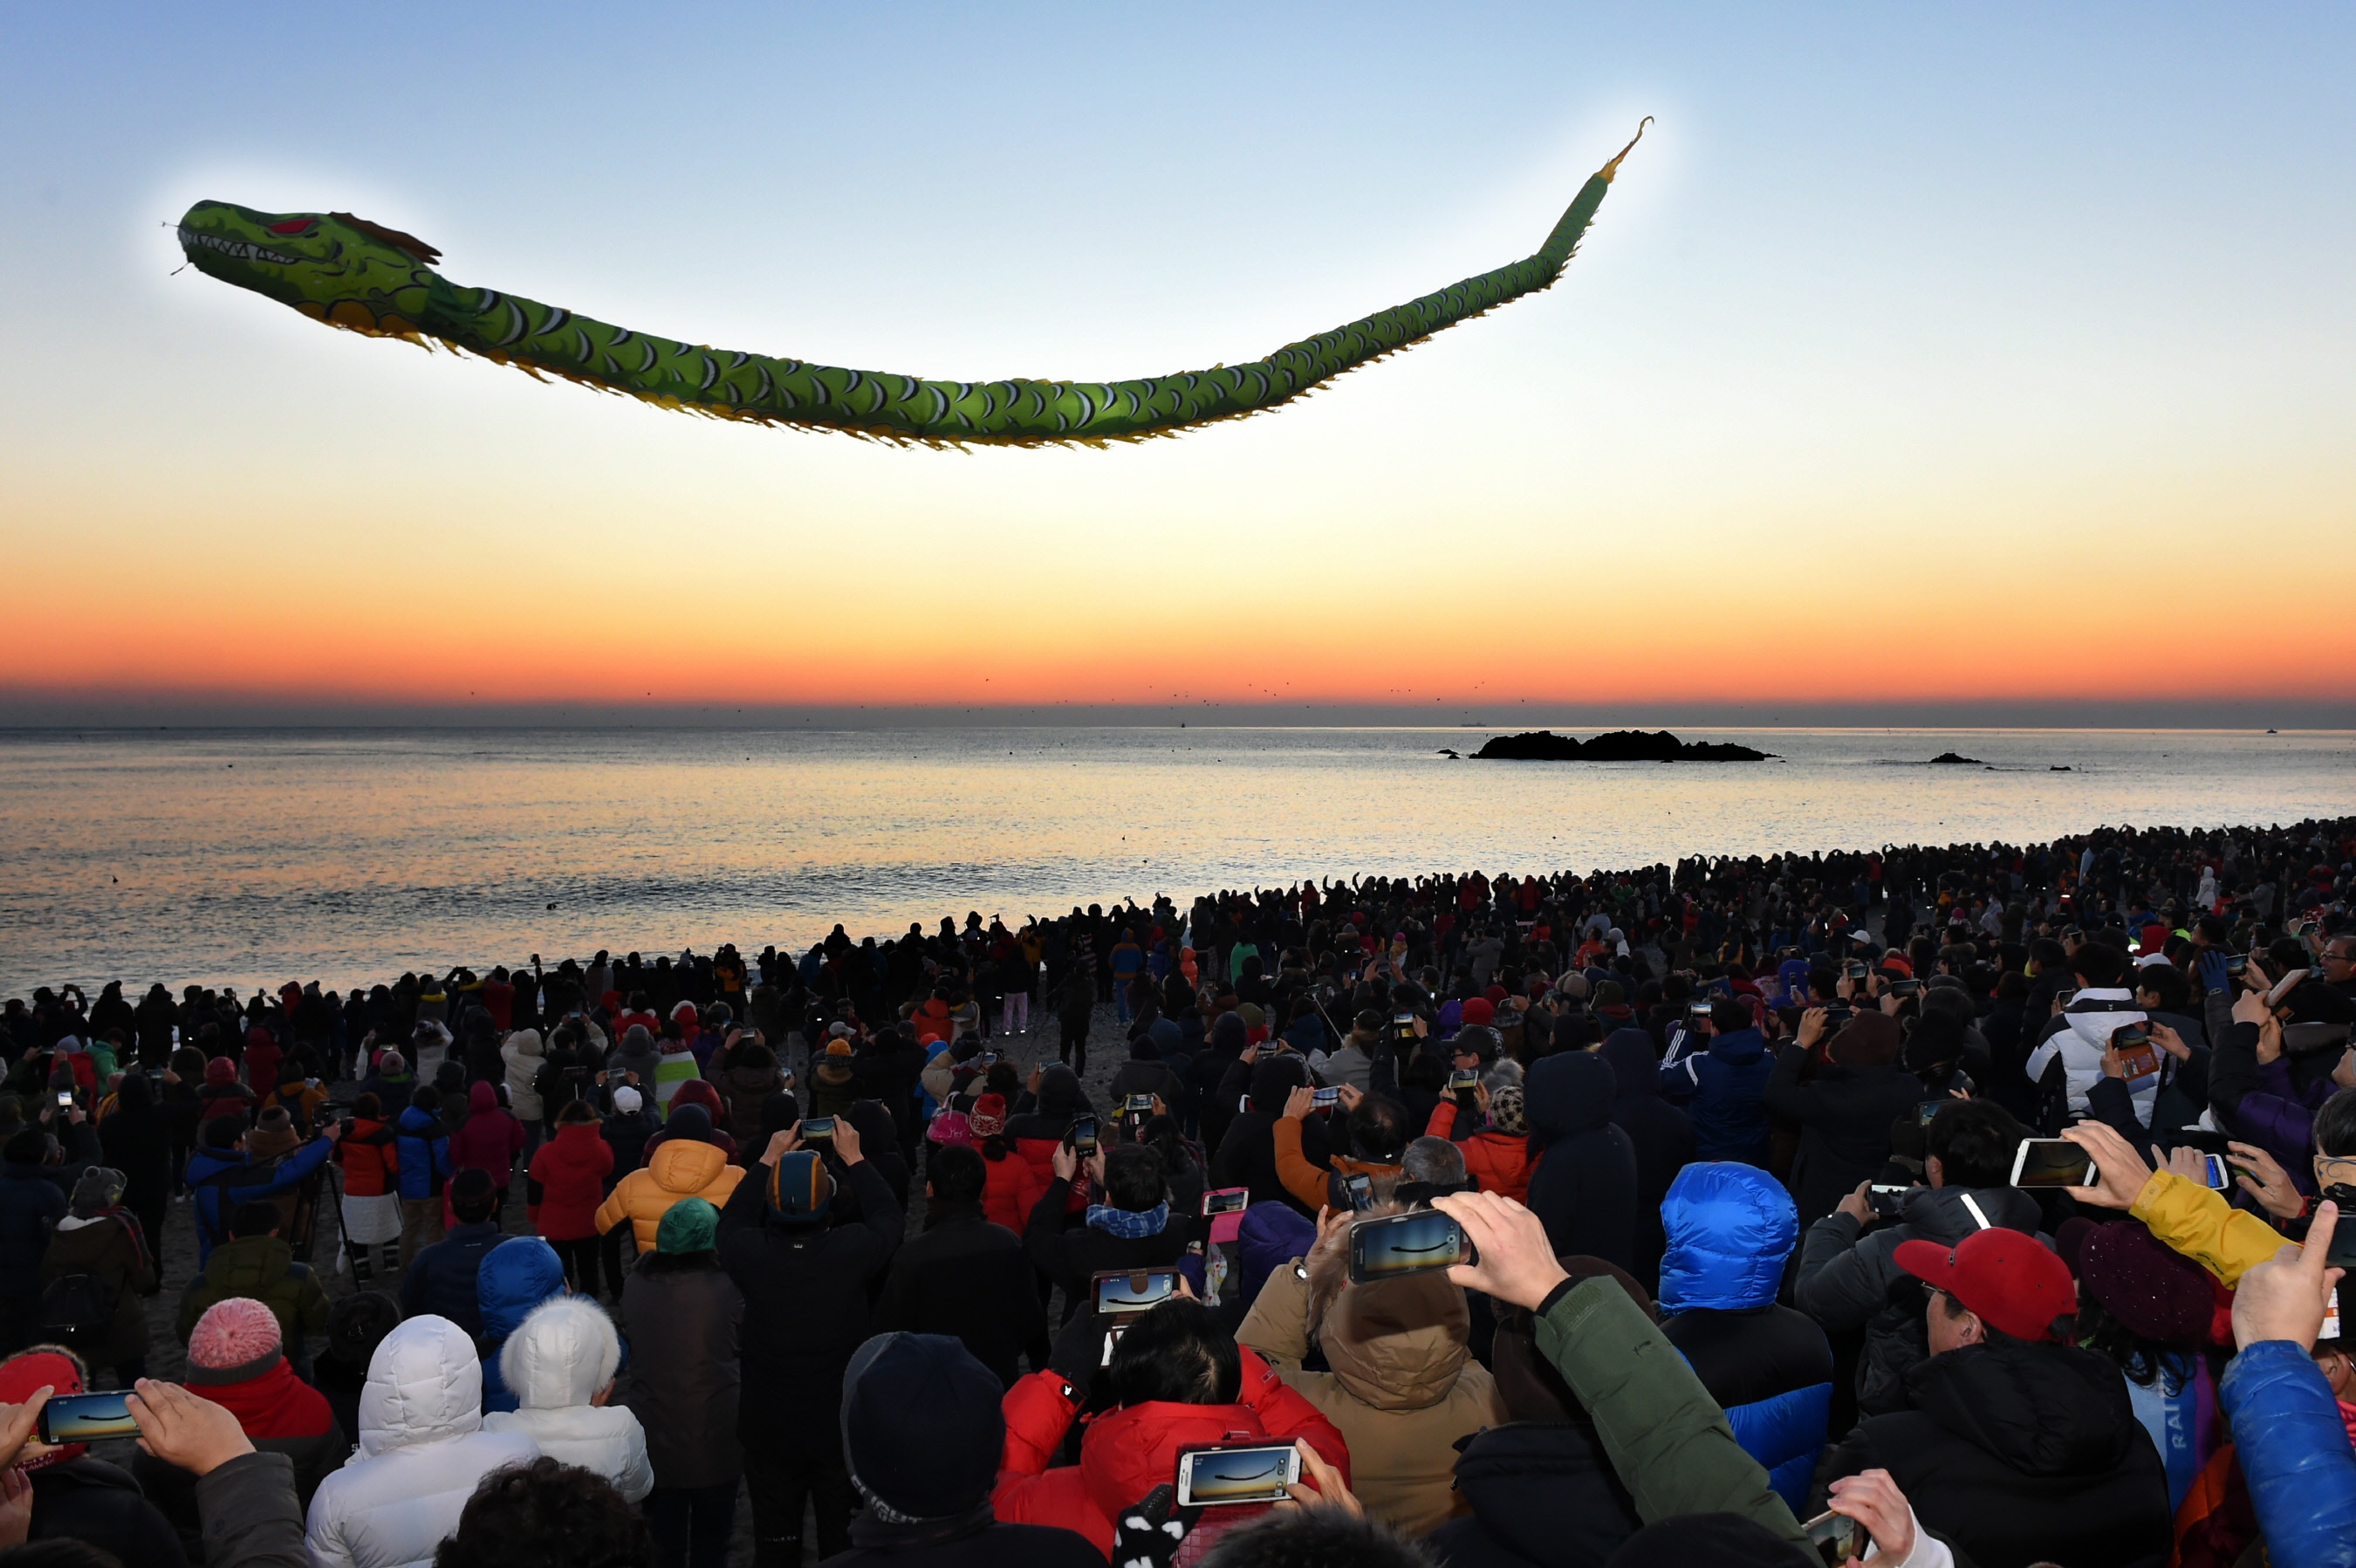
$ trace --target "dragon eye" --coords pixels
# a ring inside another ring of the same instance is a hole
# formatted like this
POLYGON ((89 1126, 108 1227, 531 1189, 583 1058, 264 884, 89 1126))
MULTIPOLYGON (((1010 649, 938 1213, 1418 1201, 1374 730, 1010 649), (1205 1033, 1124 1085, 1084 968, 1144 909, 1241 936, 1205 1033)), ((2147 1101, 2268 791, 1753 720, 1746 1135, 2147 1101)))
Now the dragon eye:
POLYGON ((316 219, 299 218, 268 225, 269 231, 279 235, 294 235, 304 233, 316 226, 316 219))

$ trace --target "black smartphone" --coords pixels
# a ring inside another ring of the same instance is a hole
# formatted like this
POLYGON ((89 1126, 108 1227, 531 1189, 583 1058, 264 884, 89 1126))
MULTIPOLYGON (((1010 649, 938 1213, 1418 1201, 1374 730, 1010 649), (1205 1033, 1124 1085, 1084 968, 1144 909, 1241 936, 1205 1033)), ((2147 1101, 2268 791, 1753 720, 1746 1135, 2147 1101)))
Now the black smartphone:
POLYGON ((1101 1315, 1139 1315, 1176 1295, 1178 1275, 1173 1270, 1101 1273, 1092 1275, 1096 1312, 1101 1315))
POLYGON ((1374 1197, 1372 1177, 1365 1173, 1352 1175, 1344 1178, 1344 1186, 1353 1210, 1356 1212, 1364 1212, 1372 1207, 1374 1197))
POLYGON ((2248 955, 2243 954, 2235 954, 2228 957, 2226 961, 2226 972, 2229 977, 2239 978, 2246 973, 2249 962, 2248 955))
POLYGON ((1444 1270, 1453 1265, 1477 1261, 1475 1251, 1460 1223, 1445 1213, 1433 1208, 1355 1223, 1350 1231, 1348 1277, 1355 1283, 1365 1283, 1444 1270))
POLYGON ((2055 991, 2054 1001, 2056 1005, 2065 1008, 2073 1001, 2076 993, 2074 988, 2062 988, 2055 991))
POLYGON ((799 1139, 804 1144, 820 1141, 831 1141, 835 1133, 836 1118, 832 1116, 809 1118, 802 1122, 799 1132, 799 1139))
POLYGON ((1125 1108, 1130 1113, 1149 1114, 1152 1112, 1153 1097, 1151 1093, 1128 1095, 1125 1101, 1125 1108))
POLYGON ((1911 996, 1920 993, 1922 989, 1922 982, 1912 979, 1900 979, 1890 982, 1887 988, 1891 994, 1901 996, 1911 996))
POLYGON ((1948 1105, 1958 1102, 1949 1097, 1922 1101, 1918 1108, 1918 1125, 1927 1127, 1934 1119, 1939 1111, 1948 1105))
POLYGON ((138 1435, 137 1424, 128 1413, 126 1401, 130 1390, 51 1396, 38 1413, 37 1435, 41 1443, 52 1444, 81 1444, 138 1435))
POLYGON ((1074 1153, 1082 1159, 1093 1157, 1098 1151, 1098 1123, 1094 1116, 1083 1116, 1074 1119, 1068 1136, 1074 1153))
POLYGON ((2326 1258, 2327 1266, 2356 1271, 2356 1208, 2343 1212, 2336 1223, 2326 1258))
POLYGON ((1869 966, 1864 961, 1852 959, 1845 961, 1843 968, 1845 976, 1852 981, 1861 981, 1868 978, 1869 972, 1869 966))
POLYGON ((1875 1184, 1869 1187, 1868 1201, 1869 1211, 1882 1218, 1895 1219, 1900 1217, 1905 1195, 1912 1189, 1907 1186, 1875 1184))
POLYGON ((70 1108, 74 1103, 74 1094, 70 1090, 60 1090, 56 1093, 56 1104, 60 1109, 70 1108))
POLYGON ((1476 1087, 1479 1081, 1479 1071, 1473 1069, 1461 1069, 1451 1071, 1448 1085, 1450 1092, 1469 1092, 1476 1087))
POLYGON ((1329 1112, 1338 1101, 1338 1087, 1324 1087, 1314 1090, 1312 1093, 1312 1109, 1329 1112))

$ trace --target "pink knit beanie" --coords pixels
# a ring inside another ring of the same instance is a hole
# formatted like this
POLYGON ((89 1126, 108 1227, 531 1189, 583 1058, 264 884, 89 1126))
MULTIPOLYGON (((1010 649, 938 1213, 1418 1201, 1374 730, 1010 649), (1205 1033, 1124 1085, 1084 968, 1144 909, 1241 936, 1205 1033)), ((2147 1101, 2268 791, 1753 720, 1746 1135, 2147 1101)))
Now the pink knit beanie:
POLYGON ((252 1298, 230 1297, 216 1303, 202 1315, 192 1331, 187 1347, 187 1381, 191 1383, 222 1383, 246 1380, 269 1369, 282 1354, 282 1329, 274 1313, 264 1304, 252 1298))

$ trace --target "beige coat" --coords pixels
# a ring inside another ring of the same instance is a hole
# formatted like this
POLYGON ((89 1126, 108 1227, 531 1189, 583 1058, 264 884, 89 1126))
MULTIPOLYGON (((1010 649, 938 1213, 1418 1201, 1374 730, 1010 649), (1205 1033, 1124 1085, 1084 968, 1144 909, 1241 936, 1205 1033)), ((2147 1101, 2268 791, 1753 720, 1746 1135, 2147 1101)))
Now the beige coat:
POLYGON ((1319 1337, 1331 1372, 1301 1371, 1309 1343, 1310 1287, 1297 1261, 1272 1273, 1236 1337, 1276 1367, 1284 1381, 1302 1393, 1342 1431, 1351 1455, 1352 1488, 1369 1512, 1413 1538, 1421 1538, 1460 1510, 1452 1479, 1457 1440, 1508 1420, 1488 1371, 1469 1359, 1469 1315, 1463 1292, 1440 1274, 1340 1289, 1324 1311, 1319 1337))

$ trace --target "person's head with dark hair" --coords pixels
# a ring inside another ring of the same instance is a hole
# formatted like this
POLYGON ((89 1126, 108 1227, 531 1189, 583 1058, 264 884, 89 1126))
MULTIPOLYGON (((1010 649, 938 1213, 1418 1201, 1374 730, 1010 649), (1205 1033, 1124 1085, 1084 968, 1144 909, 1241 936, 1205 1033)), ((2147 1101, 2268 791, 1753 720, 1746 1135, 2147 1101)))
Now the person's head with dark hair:
POLYGON ((230 1217, 230 1234, 233 1240, 245 1240, 273 1235, 280 1226, 282 1217, 276 1204, 264 1200, 255 1200, 238 1204, 230 1217))
POLYGON ((2125 983, 2132 963, 2123 950, 2100 940, 2088 940, 2069 960, 2071 971, 2083 988, 2117 988, 2125 983))
POLYGON ((2014 1157, 2027 1131, 2008 1111, 1993 1101, 1975 1099, 1954 1101, 1937 1111, 1926 1133, 1930 1185, 1973 1188, 2002 1187, 2008 1183, 2014 1157))
POLYGON ((379 1344, 400 1324, 402 1315, 394 1297, 374 1290, 361 1290, 337 1302, 329 1311, 326 1337, 326 1354, 364 1369, 379 1344))
POLYGON ((421 1083, 412 1088, 410 1098, 410 1108, 430 1112, 438 1112, 441 1097, 438 1091, 432 1084, 421 1083))
POLYGON ((135 1112, 146 1110, 152 1106, 154 1098, 148 1079, 142 1072, 131 1071, 123 1074, 116 1090, 118 1112, 126 1111, 135 1112))
POLYGON ((1382 1165, 1397 1164, 1411 1134, 1407 1110, 1399 1102, 1383 1095, 1366 1094, 1349 1113, 1345 1122, 1352 1155, 1364 1163, 1382 1165))
POLYGON ((1148 1213, 1168 1201, 1167 1175, 1160 1151, 1141 1144, 1129 1144, 1111 1148, 1105 1155, 1105 1199, 1111 1208, 1133 1213, 1148 1213))
POLYGON ((600 1119, 594 1107, 584 1100, 573 1100, 566 1103, 556 1118, 558 1125, 577 1125, 597 1122, 600 1119))
POLYGON ((524 1464, 502 1467, 485 1477, 464 1507, 456 1531, 442 1541, 434 1559, 434 1568, 640 1568, 652 1558, 652 1543, 644 1518, 608 1480, 594 1472, 542 1455, 524 1464))
POLYGON ((236 1149, 242 1143, 247 1128, 241 1113, 229 1113, 213 1117, 204 1122, 201 1141, 204 1148, 213 1153, 225 1153, 236 1149))
POLYGON ((363 1092, 357 1095, 352 1103, 352 1112, 355 1117, 370 1120, 382 1120, 382 1107, 379 1097, 373 1092, 363 1092))
POLYGON ((493 1219, 498 1204, 498 1190, 488 1171, 469 1167, 458 1172, 448 1183, 449 1204, 452 1213, 461 1224, 479 1224, 493 1219))
POLYGON ((1998 977, 1995 989, 1996 1000, 2004 1003, 2025 1003, 2029 995, 2031 983, 2026 973, 2019 970, 2008 970, 1998 977))
POLYGON ((2181 1014, 2188 1010, 2190 1001, 2190 985, 2186 975, 2170 962, 2140 965, 2136 971, 2134 982, 2138 1002, 2145 1010, 2181 1014))
POLYGON ((1850 1068, 1882 1067, 1898 1060, 1902 1038, 1902 1028, 1896 1019, 1876 1009, 1856 1013, 1826 1044, 1826 1056, 1835 1063, 1850 1068))
POLYGON ((1235 1403, 1241 1388, 1241 1364, 1235 1340, 1201 1302, 1181 1296, 1164 1302, 1131 1323, 1116 1345, 1107 1381, 1114 1402, 1125 1406, 1158 1402, 1203 1405, 1235 1403))
POLYGON ((1749 1008, 1740 1002, 1730 997, 1718 997, 1711 1002, 1709 1015, 1712 1026, 1716 1034, 1730 1035, 1752 1027, 1753 1020, 1749 1008))
POLYGON ((927 1193, 936 1215, 979 1210, 987 1184, 987 1165, 983 1156, 967 1144, 940 1144, 932 1154, 927 1173, 927 1193))
POLYGON ((1201 1562, 1201 1568, 1430 1568, 1435 1560, 1422 1546, 1405 1538, 1381 1520, 1338 1507, 1287 1508, 1223 1534, 1201 1562))
POLYGON ((2318 1155, 2327 1158, 2356 1157, 2356 1090, 2340 1090, 2332 1094, 2317 1111, 2312 1122, 2312 1136, 2318 1155))
POLYGON ((1931 1083, 1944 1082, 1963 1057, 1965 1047, 1965 1026, 1950 1012, 1925 1009, 1904 1039, 1901 1060, 1907 1070, 1931 1083))

